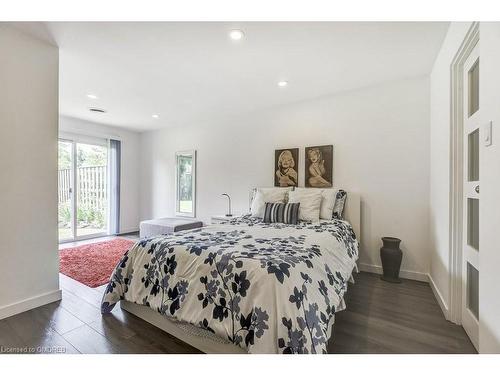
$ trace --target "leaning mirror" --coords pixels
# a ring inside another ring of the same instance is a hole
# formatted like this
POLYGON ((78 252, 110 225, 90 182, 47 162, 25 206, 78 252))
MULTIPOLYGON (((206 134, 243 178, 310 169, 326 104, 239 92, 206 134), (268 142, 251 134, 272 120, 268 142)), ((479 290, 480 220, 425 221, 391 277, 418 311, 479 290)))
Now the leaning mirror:
POLYGON ((190 151, 176 152, 176 216, 182 216, 195 217, 196 197, 196 153, 195 149, 190 151))

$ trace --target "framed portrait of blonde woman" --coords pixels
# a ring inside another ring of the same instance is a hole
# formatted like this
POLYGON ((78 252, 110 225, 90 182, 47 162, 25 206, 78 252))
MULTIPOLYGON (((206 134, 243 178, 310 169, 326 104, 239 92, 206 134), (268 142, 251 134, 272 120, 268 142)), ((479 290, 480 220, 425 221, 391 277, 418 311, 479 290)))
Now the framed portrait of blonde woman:
POLYGON ((321 188, 332 187, 333 163, 333 145, 326 145, 324 146, 314 146, 305 148, 305 186, 310 187, 321 188))
POLYGON ((291 148, 285 149, 275 150, 274 185, 277 187, 294 187, 298 186, 298 166, 299 148, 291 148))

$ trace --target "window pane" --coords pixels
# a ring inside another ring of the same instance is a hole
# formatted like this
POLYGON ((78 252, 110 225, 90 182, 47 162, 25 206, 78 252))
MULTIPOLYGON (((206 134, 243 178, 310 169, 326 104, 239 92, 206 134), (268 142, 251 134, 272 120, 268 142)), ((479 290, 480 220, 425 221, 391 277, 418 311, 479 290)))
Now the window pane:
POLYGON ((184 213, 193 213, 193 206, 192 166, 192 156, 178 156, 178 180, 179 212, 184 213))
POLYGON ((58 217, 59 241, 67 240, 73 238, 72 223, 72 208, 71 204, 72 184, 72 175, 71 170, 73 161, 72 154, 72 144, 69 142, 59 141, 58 158, 58 217))
POLYGON ((479 274, 478 270, 469 263, 467 263, 467 307, 478 320, 479 317, 479 274))
POLYGON ((469 117, 473 115, 479 108, 479 58, 470 70, 468 76, 468 85, 469 89, 468 96, 468 107, 469 117))
POLYGON ((78 143, 76 146, 77 170, 76 168, 77 180, 77 236, 83 236, 103 233, 107 231, 108 197, 107 174, 107 169, 108 151, 107 147, 97 145, 78 143))
POLYGON ((479 181, 479 129, 476 129, 475 131, 469 134, 468 139, 468 181, 479 181))
POLYGON ((468 245, 479 251, 479 200, 472 198, 468 198, 467 211, 467 218, 468 226, 467 230, 468 234, 468 245))

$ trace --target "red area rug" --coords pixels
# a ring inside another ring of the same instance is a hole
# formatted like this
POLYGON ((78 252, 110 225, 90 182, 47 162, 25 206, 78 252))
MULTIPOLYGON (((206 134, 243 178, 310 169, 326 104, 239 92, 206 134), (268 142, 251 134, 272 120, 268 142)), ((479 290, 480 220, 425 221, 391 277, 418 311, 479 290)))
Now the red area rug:
POLYGON ((93 288, 106 284, 109 280, 113 270, 126 251, 132 247, 135 241, 117 238, 112 240, 84 245, 60 250, 60 272, 65 275, 86 285, 93 288))

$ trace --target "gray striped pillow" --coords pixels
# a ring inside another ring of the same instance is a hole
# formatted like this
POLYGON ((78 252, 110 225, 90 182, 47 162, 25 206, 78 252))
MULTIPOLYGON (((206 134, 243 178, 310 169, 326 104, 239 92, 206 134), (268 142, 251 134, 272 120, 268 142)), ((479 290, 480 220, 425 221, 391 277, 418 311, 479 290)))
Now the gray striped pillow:
POLYGON ((332 218, 335 219, 343 219, 343 213, 346 200, 347 196, 347 192, 341 189, 339 190, 338 190, 336 194, 336 198, 334 206, 332 218))
POLYGON ((271 203, 267 202, 265 206, 264 221, 266 223, 277 223, 292 224, 294 225, 298 224, 299 218, 299 209, 300 203, 271 203))

